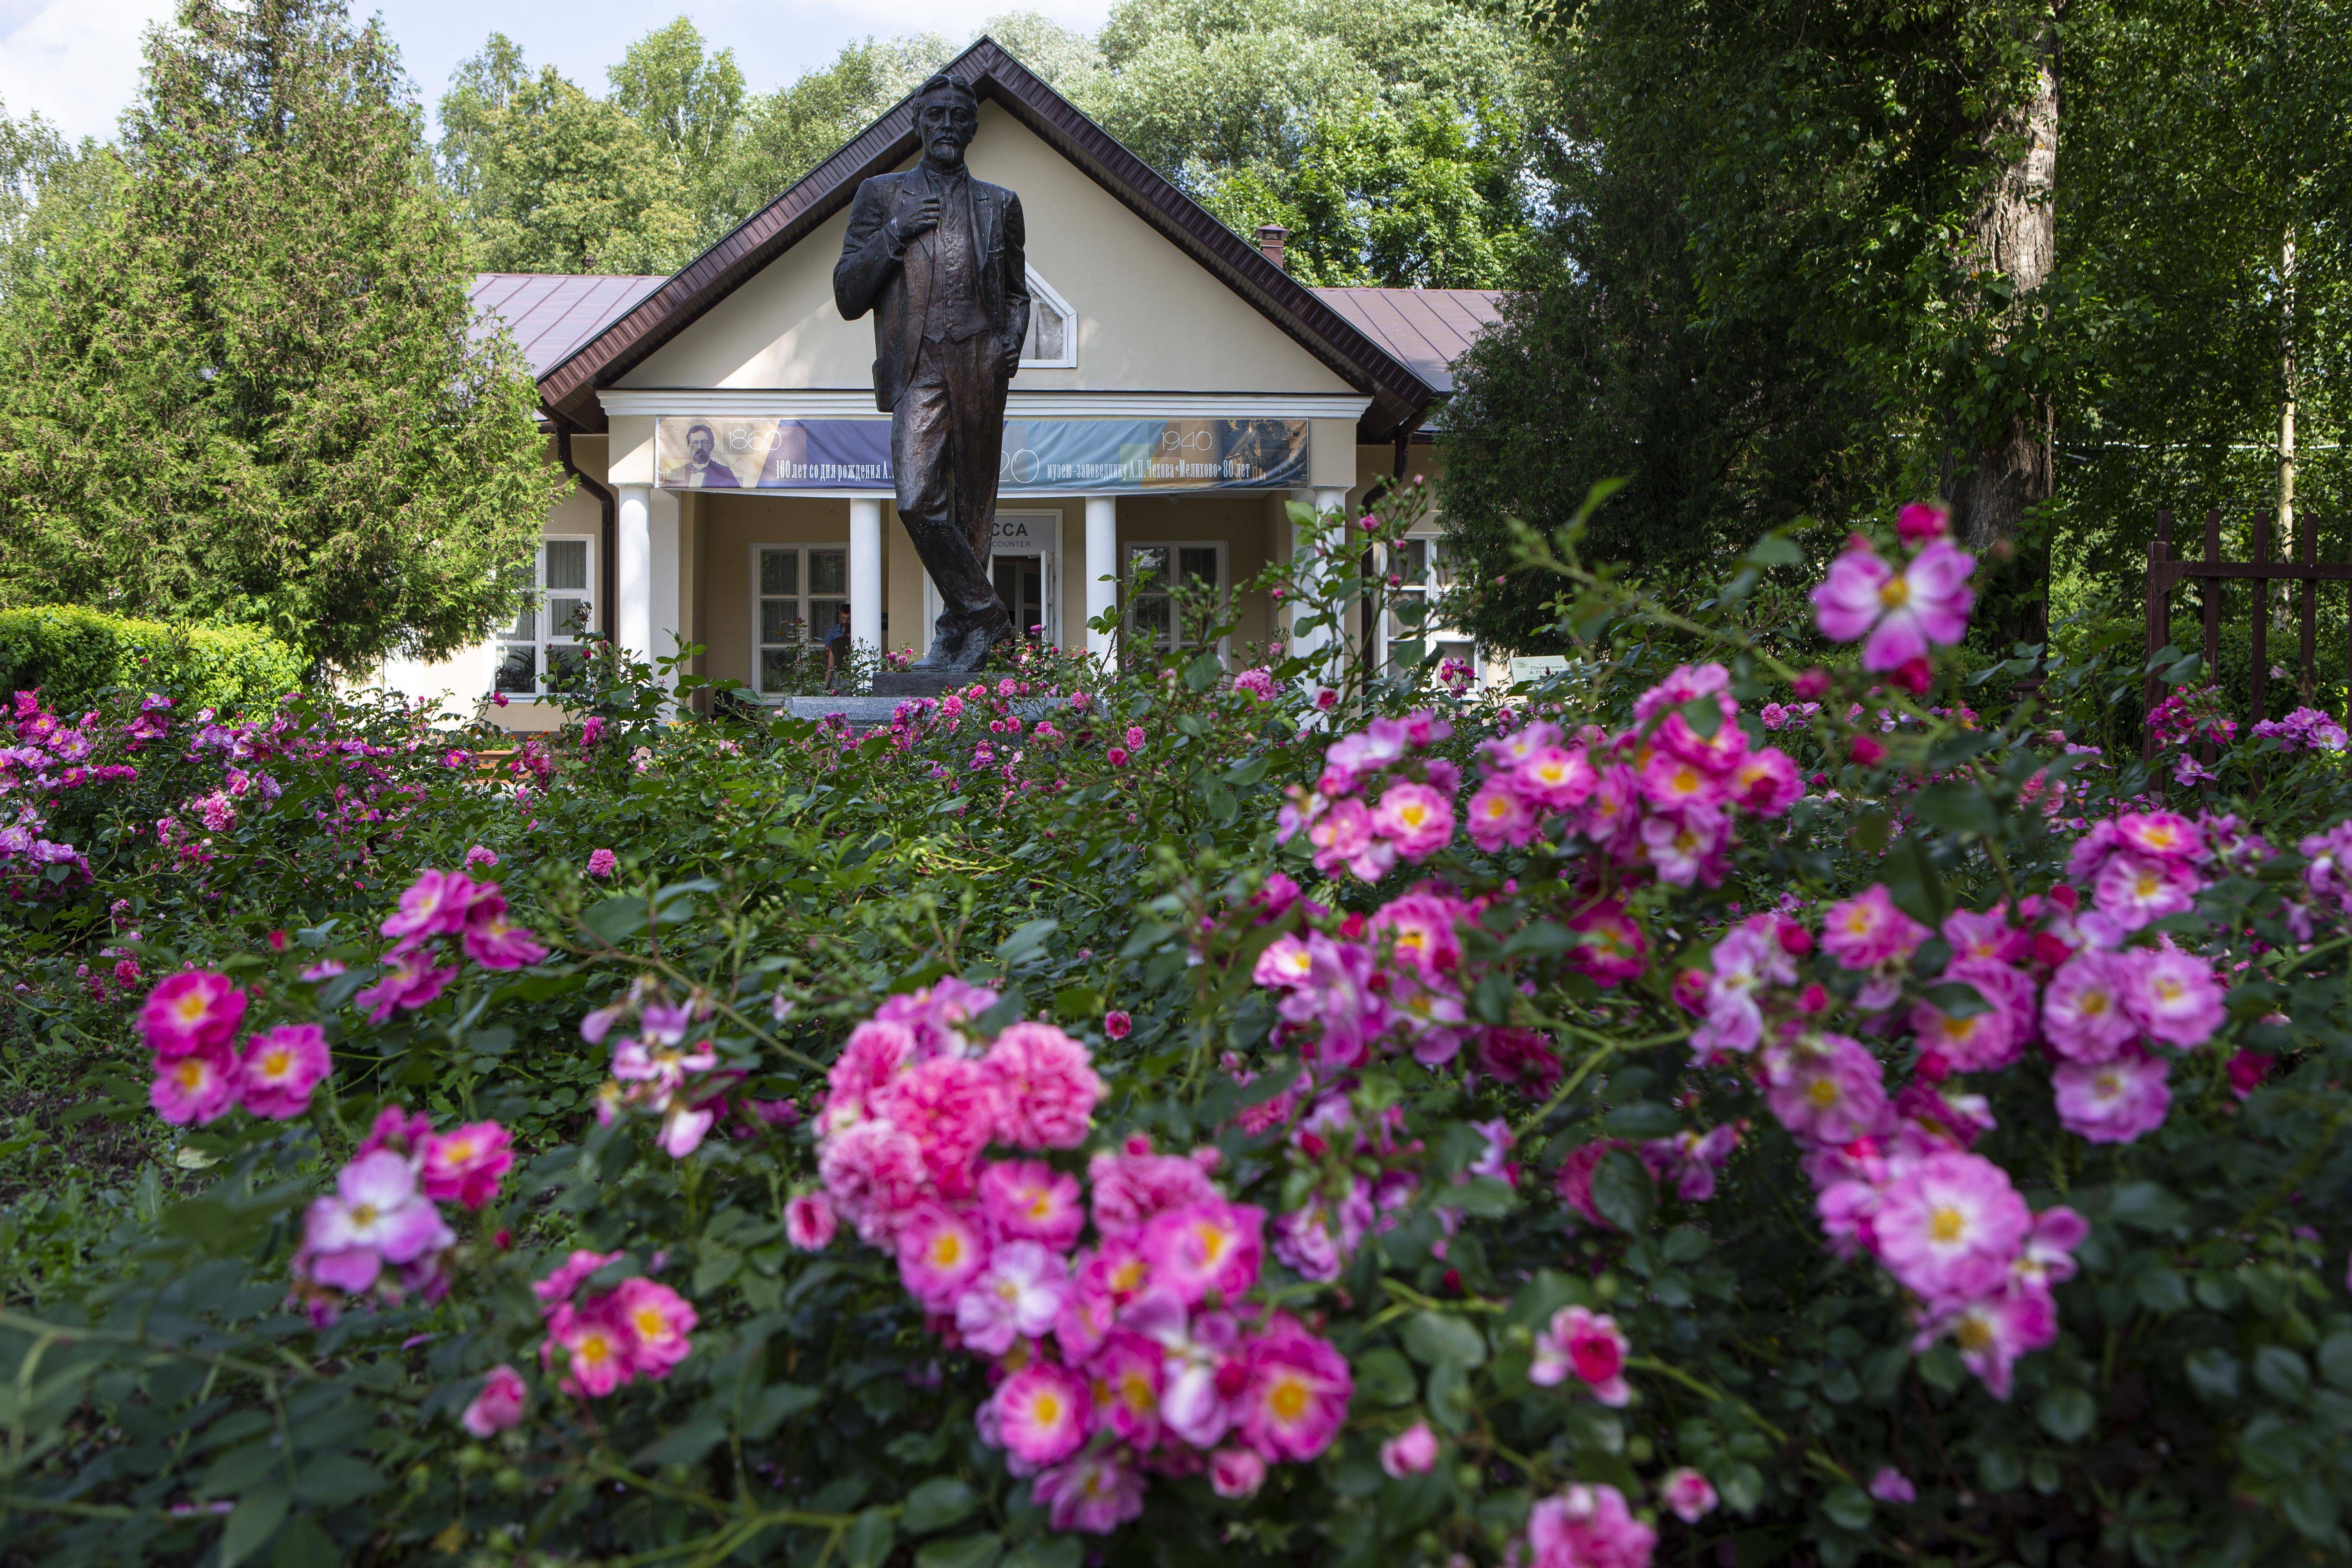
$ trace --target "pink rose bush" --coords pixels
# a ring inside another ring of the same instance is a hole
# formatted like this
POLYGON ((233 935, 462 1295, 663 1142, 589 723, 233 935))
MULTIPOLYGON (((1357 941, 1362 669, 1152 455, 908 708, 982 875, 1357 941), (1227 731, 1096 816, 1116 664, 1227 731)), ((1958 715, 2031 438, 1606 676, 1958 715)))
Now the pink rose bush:
POLYGON ((1140 1136, 1090 1154, 1082 1178, 1042 1157, 1082 1149, 1105 1089, 1084 1046, 1047 1024, 1011 1022, 988 1039, 976 1026, 1000 1002, 998 993, 950 978, 889 1001, 853 1031, 832 1071, 819 1122, 822 1193, 802 1199, 798 1232, 821 1247, 836 1212, 868 1243, 895 1257, 901 1281, 949 1344, 991 1359, 994 1390, 976 1419, 982 1442, 1003 1450, 1055 1529, 1106 1533, 1139 1515, 1151 1475, 1185 1476, 1210 1462, 1230 1496, 1255 1492, 1268 1465, 1311 1460, 1332 1444, 1354 1386, 1346 1358, 1288 1313, 1255 1303, 1266 1255, 1265 1211, 1229 1201, 1215 1184, 1216 1151, 1160 1155, 1140 1136))

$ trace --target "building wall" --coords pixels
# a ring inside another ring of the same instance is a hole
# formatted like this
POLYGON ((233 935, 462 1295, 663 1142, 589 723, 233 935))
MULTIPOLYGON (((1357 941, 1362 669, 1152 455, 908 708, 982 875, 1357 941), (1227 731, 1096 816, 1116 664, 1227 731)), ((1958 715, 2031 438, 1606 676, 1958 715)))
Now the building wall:
MULTIPOLYGON (((1013 189, 1023 202, 1030 263, 1079 316, 1078 364, 1073 369, 1024 369, 1013 384, 1022 390, 1259 391, 1346 395, 1351 390, 1341 378, 993 102, 987 103, 968 161, 978 177, 1013 189)), ((793 247, 619 381, 624 388, 871 389, 874 341, 870 319, 844 322, 833 301, 832 275, 848 225, 845 210, 793 247)))

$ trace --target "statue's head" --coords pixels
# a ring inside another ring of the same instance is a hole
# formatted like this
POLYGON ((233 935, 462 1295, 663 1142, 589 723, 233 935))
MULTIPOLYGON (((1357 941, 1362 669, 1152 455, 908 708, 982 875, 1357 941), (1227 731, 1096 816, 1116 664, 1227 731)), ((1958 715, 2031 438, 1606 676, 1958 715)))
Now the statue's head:
POLYGON ((939 165, 951 165, 961 161, 963 151, 977 134, 978 105, 976 95, 969 83, 953 76, 940 73, 929 79, 918 91, 915 101, 915 121, 927 157, 939 165))

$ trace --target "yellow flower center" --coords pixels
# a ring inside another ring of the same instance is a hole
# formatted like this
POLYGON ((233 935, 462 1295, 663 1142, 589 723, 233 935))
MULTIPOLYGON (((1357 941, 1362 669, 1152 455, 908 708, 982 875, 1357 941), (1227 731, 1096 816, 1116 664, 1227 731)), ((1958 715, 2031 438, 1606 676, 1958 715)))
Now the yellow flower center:
POLYGON ((1907 603, 1911 592, 1906 579, 1899 574, 1889 578, 1879 589, 1879 595, 1882 605, 1888 609, 1899 608, 1907 603))
POLYGON ((639 1338, 653 1342, 664 1336, 666 1323, 658 1310, 651 1307, 646 1307, 638 1310, 635 1316, 635 1321, 639 1338))
POLYGON ((205 1064, 197 1058, 184 1058, 174 1070, 183 1090, 193 1092, 201 1088, 208 1075, 205 1064))
POLYGON ((608 1336, 599 1331, 585 1335, 573 1351, 574 1360, 592 1366, 611 1359, 614 1352, 614 1347, 608 1336))
POLYGON ((1817 1108, 1825 1110, 1834 1106, 1840 1099, 1840 1091, 1834 1081, 1827 1079, 1817 1079, 1809 1086, 1807 1096, 1811 1104, 1817 1108))
POLYGON ((1113 1271, 1112 1281, 1114 1289, 1123 1293, 1138 1289, 1143 1281, 1145 1271, 1144 1266, 1140 1260, 1131 1259, 1122 1263, 1113 1271))
POLYGON ((286 1076, 291 1069, 291 1053, 283 1047, 273 1047, 264 1053, 261 1061, 261 1068, 266 1077, 276 1078, 286 1076))
POLYGON ((1047 1426, 1057 1425, 1063 1419, 1063 1403, 1057 1394, 1042 1391, 1033 1401, 1032 1411, 1037 1425, 1047 1426))
POLYGON ((209 998, 202 992, 191 992, 181 998, 175 1005, 177 1015, 183 1024, 192 1026, 201 1021, 209 1011, 209 998))
POLYGON ((931 1261, 936 1268, 950 1268, 960 1262, 964 1253, 964 1242, 960 1234, 951 1230, 941 1232, 934 1237, 929 1249, 931 1261))
POLYGON ((1931 1209, 1928 1226, 1931 1238, 1939 1243, 1949 1244, 1959 1240, 1966 1228, 1966 1220, 1962 1212, 1947 1205, 1931 1209))
POLYGON ((1139 1372, 1130 1371, 1122 1375, 1118 1394, 1129 1409, 1139 1415, 1153 1409, 1156 1401, 1148 1379, 1139 1372))
POLYGON ((1220 1227, 1204 1222, 1194 1225, 1193 1231, 1204 1263, 1214 1265, 1230 1245, 1230 1238, 1220 1227))
POLYGON ((373 1205, 363 1203, 354 1205, 351 1215, 355 1226, 364 1227, 373 1225, 380 1216, 380 1211, 373 1205))
POLYGON ((1984 1348, 1992 1339, 1990 1328, 1980 1317, 1971 1313, 1961 1320, 1956 1331, 1955 1338, 1960 1349, 1972 1352, 1984 1348))
POLYGON ((1268 1397, 1268 1405, 1277 1418, 1286 1423, 1297 1420, 1306 1412, 1309 1400, 1309 1393, 1303 1382, 1294 1377, 1287 1377, 1279 1382, 1268 1397))

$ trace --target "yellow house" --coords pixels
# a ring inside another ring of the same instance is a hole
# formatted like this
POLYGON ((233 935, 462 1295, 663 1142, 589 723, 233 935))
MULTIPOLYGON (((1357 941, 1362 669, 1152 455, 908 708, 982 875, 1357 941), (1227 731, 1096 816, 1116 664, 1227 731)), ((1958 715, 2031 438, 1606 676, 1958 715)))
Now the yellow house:
MULTIPOLYGON (((1108 658, 1112 639, 1087 624, 1116 608, 1128 638, 1171 639, 1166 602, 1132 585, 1184 579, 1231 591, 1292 548, 1291 500, 1351 515, 1381 484, 1434 473, 1425 425, 1451 389, 1450 364, 1497 312, 1482 290, 1309 289, 1283 270, 1281 230, 1243 241, 985 38, 946 68, 974 85, 982 110, 969 160, 976 176, 1018 192, 1026 216, 1034 323, 1010 394, 992 575, 1017 623, 1048 642, 1108 658)), ((694 262, 669 278, 484 275, 473 294, 486 330, 509 329, 536 374, 554 455, 576 482, 549 516, 539 563, 541 602, 496 641, 437 667, 394 663, 385 683, 415 696, 508 697, 496 717, 517 730, 555 726, 545 681, 580 626, 594 626, 642 658, 700 643, 698 675, 732 677, 772 701, 845 602, 855 642, 867 649, 923 651, 938 604, 893 508, 886 415, 874 404, 872 323, 842 320, 831 287, 852 197, 863 179, 914 163, 911 102, 902 102, 694 262)), ((1281 635, 1277 605, 1246 592, 1234 605, 1242 645, 1281 635)), ((1433 536, 1385 564, 1414 587, 1436 584, 1433 536)), ((1349 633, 1378 656, 1391 628, 1362 625, 1349 633)))

